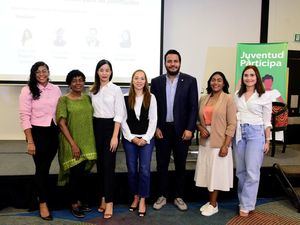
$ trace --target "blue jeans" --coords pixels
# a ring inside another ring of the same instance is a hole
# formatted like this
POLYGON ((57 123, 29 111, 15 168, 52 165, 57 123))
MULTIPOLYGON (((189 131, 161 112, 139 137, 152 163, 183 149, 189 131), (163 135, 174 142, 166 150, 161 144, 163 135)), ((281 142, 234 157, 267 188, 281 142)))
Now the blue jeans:
POLYGON ((154 144, 154 139, 151 139, 150 144, 146 144, 145 146, 140 147, 127 140, 123 138, 123 146, 125 151, 127 168, 128 168, 128 181, 130 190, 133 195, 138 195, 144 198, 149 197, 150 189, 150 183, 151 161, 154 144))
POLYGON ((235 140, 233 141, 234 145, 234 152, 236 168, 236 175, 238 178, 238 196, 240 204, 240 209, 248 211, 254 210, 256 202, 259 185, 260 175, 260 169, 263 161, 264 155, 265 134, 263 125, 258 125, 242 124, 241 129, 242 139, 236 144, 235 140))

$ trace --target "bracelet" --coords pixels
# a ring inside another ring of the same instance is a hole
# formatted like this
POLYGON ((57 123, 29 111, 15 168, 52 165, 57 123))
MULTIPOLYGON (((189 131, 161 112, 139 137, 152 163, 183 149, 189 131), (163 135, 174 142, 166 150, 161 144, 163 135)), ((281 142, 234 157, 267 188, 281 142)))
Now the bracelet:
POLYGON ((27 142, 27 144, 34 144, 34 142, 27 142))
POLYGON ((265 138, 266 141, 270 141, 272 139, 268 138, 265 138))

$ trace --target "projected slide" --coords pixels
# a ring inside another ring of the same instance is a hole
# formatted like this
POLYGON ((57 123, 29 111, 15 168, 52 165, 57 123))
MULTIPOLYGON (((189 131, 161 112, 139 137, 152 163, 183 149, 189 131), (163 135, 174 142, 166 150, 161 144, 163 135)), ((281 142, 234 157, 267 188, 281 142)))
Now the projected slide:
POLYGON ((112 61, 115 82, 129 82, 133 71, 137 69, 144 69, 150 78, 159 75, 160 62, 161 22, 161 0, 13 0, 0 0, 0 28, 1 32, 0 41, 0 81, 27 81, 31 65, 36 61, 44 61, 50 66, 51 81, 64 81, 66 74, 73 69, 78 69, 83 71, 87 77, 87 81, 93 81, 97 62, 104 58, 112 61))

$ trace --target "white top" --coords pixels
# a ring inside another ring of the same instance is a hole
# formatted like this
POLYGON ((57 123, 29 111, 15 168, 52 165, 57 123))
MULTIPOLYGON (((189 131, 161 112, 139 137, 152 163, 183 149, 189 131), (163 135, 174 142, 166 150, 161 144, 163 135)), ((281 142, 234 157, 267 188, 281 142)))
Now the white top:
POLYGON ((90 94, 92 101, 92 103, 94 110, 93 116, 97 118, 113 118, 114 121, 117 122, 121 123, 124 116, 124 105, 125 107, 124 98, 120 87, 116 85, 111 82, 110 82, 105 85, 105 86, 101 87, 97 94, 90 94))
MULTIPOLYGON (((126 121, 127 119, 127 112, 126 107, 125 105, 124 112, 125 110, 125 115, 121 125, 122 129, 123 137, 127 140, 131 142, 131 140, 135 137, 140 137, 144 139, 150 145, 150 141, 153 137, 156 129, 157 123, 157 104, 155 96, 152 93, 150 103, 148 116, 149 122, 147 132, 144 134, 132 134, 126 121)), ((135 104, 134 109, 137 119, 139 119, 144 96, 143 94, 142 96, 138 96, 137 95, 135 104)))
POLYGON ((277 97, 278 98, 282 95, 280 93, 277 89, 273 89, 273 90, 266 91, 266 94, 267 92, 270 96, 272 101, 275 102, 277 101, 277 97))
POLYGON ((237 122, 236 139, 237 143, 241 138, 241 131, 240 124, 262 125, 266 128, 268 127, 272 127, 271 123, 272 105, 272 101, 271 96, 267 93, 262 94, 260 98, 256 90, 246 102, 244 94, 240 97, 236 94, 234 99, 237 107, 237 122))

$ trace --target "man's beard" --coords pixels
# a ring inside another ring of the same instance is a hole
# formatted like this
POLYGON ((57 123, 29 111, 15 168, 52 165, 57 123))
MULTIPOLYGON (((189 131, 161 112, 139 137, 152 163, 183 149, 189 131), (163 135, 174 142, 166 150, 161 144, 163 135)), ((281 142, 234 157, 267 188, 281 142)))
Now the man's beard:
POLYGON ((167 68, 166 67, 167 74, 171 76, 175 76, 179 73, 180 69, 180 67, 175 71, 171 71, 167 68))

